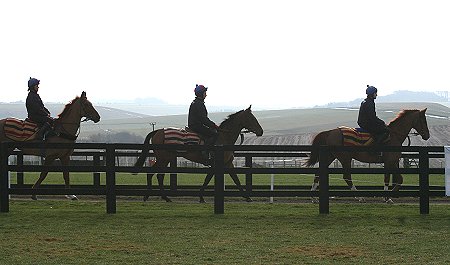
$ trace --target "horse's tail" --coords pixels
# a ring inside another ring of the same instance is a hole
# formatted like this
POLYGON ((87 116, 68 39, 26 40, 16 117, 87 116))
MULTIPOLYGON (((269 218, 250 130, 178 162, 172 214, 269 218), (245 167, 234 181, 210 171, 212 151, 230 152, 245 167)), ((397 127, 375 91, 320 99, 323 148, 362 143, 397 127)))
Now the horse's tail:
POLYGON ((306 162, 306 166, 308 167, 312 167, 313 166, 317 163, 319 162, 319 153, 317 148, 313 148, 316 147, 317 147, 321 145, 325 145, 326 143, 327 138, 330 131, 324 131, 322 132, 321 132, 314 137, 312 145, 313 147, 310 155, 306 162))
POLYGON ((157 130, 150 132, 146 137, 143 144, 143 148, 141 153, 136 162, 134 166, 137 167, 142 167, 149 152, 149 147, 150 141, 154 135, 159 131, 157 130))

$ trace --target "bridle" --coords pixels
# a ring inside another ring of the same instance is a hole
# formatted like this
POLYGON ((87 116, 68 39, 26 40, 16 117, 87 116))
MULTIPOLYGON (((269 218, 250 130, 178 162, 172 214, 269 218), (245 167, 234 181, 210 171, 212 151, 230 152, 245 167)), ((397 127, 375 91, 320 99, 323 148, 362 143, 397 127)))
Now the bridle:
MULTIPOLYGON (((80 122, 79 123, 75 122, 61 122, 58 120, 54 121, 59 124, 62 131, 61 130, 58 134, 59 137, 70 140, 75 141, 78 137, 81 131, 81 127, 80 124, 81 122, 85 122, 91 120, 90 118, 86 117, 84 119, 80 120, 80 122), (64 124, 79 124, 78 129, 75 135, 73 135, 67 131, 64 127, 64 124)), ((86 113, 84 114, 88 113, 86 110, 81 98, 78 100, 80 105, 79 112, 79 116, 82 117, 82 112, 86 113)))

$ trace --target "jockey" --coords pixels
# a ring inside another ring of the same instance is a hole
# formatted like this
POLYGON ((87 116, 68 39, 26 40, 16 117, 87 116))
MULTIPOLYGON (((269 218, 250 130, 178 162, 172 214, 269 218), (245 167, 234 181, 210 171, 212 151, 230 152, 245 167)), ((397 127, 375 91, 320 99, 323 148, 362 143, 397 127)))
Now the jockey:
MULTIPOLYGON (((218 133, 218 126, 212 121, 208 117, 208 113, 204 101, 207 95, 206 92, 208 88, 202 85, 197 84, 194 90, 195 94, 195 98, 191 104, 189 109, 188 122, 188 127, 192 130, 200 135, 205 138, 205 145, 210 145, 214 144, 217 139, 218 133)), ((209 158, 208 152, 204 151, 206 152, 202 152, 205 158, 209 158)))
POLYGON ((358 120, 357 122, 360 127, 370 133, 374 138, 374 144, 381 144, 385 142, 389 137, 389 131, 384 121, 377 117, 375 109, 375 104, 374 100, 376 99, 377 95, 377 87, 367 85, 366 93, 368 97, 362 101, 359 111, 358 120))
POLYGON ((44 105, 38 93, 40 81, 39 79, 29 77, 31 78, 28 81, 28 90, 29 92, 26 101, 26 106, 28 114, 28 119, 38 124, 40 128, 37 135, 37 139, 42 139, 51 131, 53 124, 53 119, 50 115, 49 111, 44 105))

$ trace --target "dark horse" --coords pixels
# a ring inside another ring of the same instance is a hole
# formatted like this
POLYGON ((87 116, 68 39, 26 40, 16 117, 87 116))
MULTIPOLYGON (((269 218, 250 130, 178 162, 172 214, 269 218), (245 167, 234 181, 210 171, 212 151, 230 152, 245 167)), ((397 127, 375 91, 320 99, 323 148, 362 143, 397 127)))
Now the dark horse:
MULTIPOLYGON (((411 129, 415 129, 421 136, 423 140, 428 140, 430 136, 425 114, 426 109, 421 110, 402 110, 388 125, 390 133, 390 140, 385 144, 389 146, 401 146, 407 137, 411 129)), ((382 157, 369 152, 334 152, 329 154, 326 160, 327 167, 336 159, 340 161, 344 169, 351 169, 351 160, 355 159, 362 162, 373 163, 384 163, 385 169, 398 169, 401 156, 401 152, 383 152, 382 157)), ((343 136, 339 128, 321 132, 313 139, 313 146, 327 145, 332 146, 343 146, 343 136)), ((403 177, 398 173, 394 173, 392 182, 393 186, 392 191, 398 191, 403 181, 403 177)), ((310 167, 316 164, 319 160, 319 154, 314 148, 309 158, 305 164, 310 167)), ((343 177, 347 184, 352 190, 356 190, 351 177, 351 173, 344 173, 343 177)), ((311 190, 315 191, 319 184, 319 177, 315 176, 311 190)), ((384 183, 385 181, 385 190, 388 190, 390 174, 385 174, 384 183)), ((389 198, 385 198, 386 202, 392 202, 389 198)), ((364 200, 360 197, 360 201, 364 200)))
MULTIPOLYGON (((261 136, 263 134, 263 130, 256 118, 252 113, 250 105, 250 107, 230 115, 220 125, 218 130, 219 134, 216 144, 234 145, 242 130, 245 129, 256 134, 257 136, 261 136)), ((191 151, 181 152, 162 150, 155 150, 154 153, 156 162, 152 166, 162 168, 166 168, 168 164, 179 156, 183 157, 191 161, 199 163, 204 163, 206 159, 202 156, 200 151, 191 151)), ((152 144, 164 144, 164 129, 159 129, 148 134, 145 139, 143 149, 134 167, 142 167, 149 151, 149 144, 151 139, 152 144)), ((234 167, 233 163, 234 155, 232 151, 229 151, 224 153, 224 164, 226 168, 232 168, 234 167)), ((163 182, 164 178, 164 173, 157 174, 158 182, 161 193, 161 198, 168 202, 172 201, 165 195, 163 182)), ((245 195, 244 190, 236 174, 229 174, 238 188, 245 195)), ((207 186, 212 177, 212 174, 208 174, 201 189, 202 192, 207 186)), ((147 180, 148 181, 147 185, 151 185, 151 178, 153 175, 152 173, 147 180)), ((204 202, 202 194, 200 197, 200 202, 204 202)), ((248 201, 252 201, 248 196, 244 196, 248 201)), ((148 196, 144 196, 144 201, 148 199, 148 196)))
MULTIPOLYGON (((84 117, 93 121, 96 123, 100 120, 100 116, 89 100, 86 97, 86 92, 82 91, 81 97, 77 97, 68 104, 65 107, 54 123, 55 132, 58 136, 49 137, 46 141, 46 143, 74 143, 78 135, 77 132, 79 131, 81 119, 84 117)), ((44 165, 47 166, 52 164, 58 158, 63 166, 68 165, 70 160, 70 156, 73 152, 73 149, 52 148, 44 149, 36 149, 24 148, 22 150, 24 154, 31 155, 43 156, 45 159, 44 165)), ((4 130, 5 118, 0 121, 0 142, 11 142, 11 140, 5 136, 4 130)), ((39 178, 33 186, 33 189, 37 189, 47 176, 48 171, 42 171, 39 178)), ((63 175, 66 188, 70 188, 69 171, 63 171, 63 175)), ((78 198, 74 195, 66 195, 66 197, 73 200, 78 198)), ((32 195, 32 199, 36 200, 37 199, 36 195, 32 195)), ((38 142, 36 139, 29 142, 38 142)))

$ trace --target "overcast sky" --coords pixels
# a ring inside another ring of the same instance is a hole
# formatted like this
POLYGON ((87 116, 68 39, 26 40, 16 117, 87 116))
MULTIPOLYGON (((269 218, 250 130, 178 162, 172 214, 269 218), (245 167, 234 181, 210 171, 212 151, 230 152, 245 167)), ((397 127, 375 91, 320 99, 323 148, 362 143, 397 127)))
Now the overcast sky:
POLYGON ((193 0, 135 1, 94 0, 58 1, 41 0, 31 1, 0 1, 0 48, 1 102, 25 100, 27 93, 27 81, 30 76, 41 79, 40 94, 44 102, 54 101, 66 103, 85 90, 92 102, 153 97, 161 99, 171 104, 189 104, 193 98, 193 90, 196 83, 209 86, 207 104, 246 107, 250 104, 260 107, 304 107, 364 97, 366 83, 378 87, 380 95, 386 95, 398 90, 425 91, 450 91, 450 1, 381 0, 373 1, 355 0, 273 1, 257 0, 197 1, 193 0))

